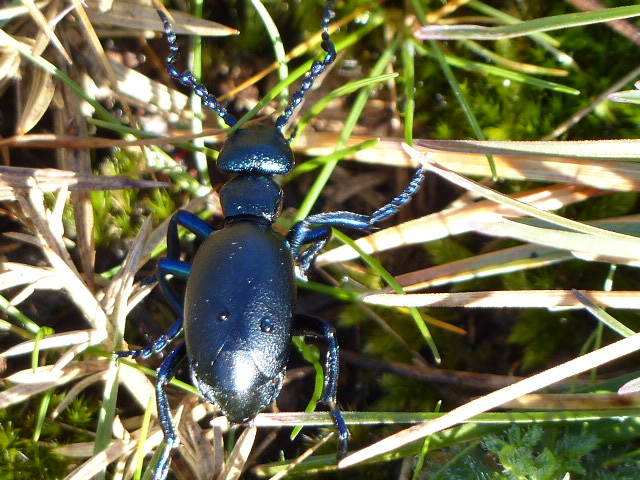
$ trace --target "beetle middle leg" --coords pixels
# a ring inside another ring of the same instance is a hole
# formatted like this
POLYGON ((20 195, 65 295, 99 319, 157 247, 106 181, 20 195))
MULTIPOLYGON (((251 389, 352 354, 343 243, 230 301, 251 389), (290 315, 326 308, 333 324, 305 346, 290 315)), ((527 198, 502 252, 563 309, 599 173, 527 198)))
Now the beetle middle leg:
POLYGON ((204 240, 216 229, 188 211, 180 210, 173 215, 169 222, 167 234, 167 257, 162 259, 158 262, 157 275, 158 283, 165 297, 177 315, 178 319, 167 332, 159 337, 151 344, 144 348, 133 350, 117 352, 118 358, 127 357, 136 358, 140 357, 147 358, 153 354, 161 351, 182 333, 183 327, 184 310, 182 301, 179 295, 167 280, 168 274, 186 281, 189 277, 191 270, 191 265, 180 260, 181 255, 180 240, 178 229, 182 226, 196 235, 199 239, 204 240))
POLYGON ((294 335, 302 335, 314 338, 322 338, 328 342, 328 348, 326 356, 323 392, 320 402, 328 407, 339 436, 338 461, 346 456, 348 443, 348 438, 350 434, 340 408, 337 402, 337 387, 339 372, 339 350, 334 327, 326 321, 320 318, 303 314, 296 314, 294 318, 294 335))

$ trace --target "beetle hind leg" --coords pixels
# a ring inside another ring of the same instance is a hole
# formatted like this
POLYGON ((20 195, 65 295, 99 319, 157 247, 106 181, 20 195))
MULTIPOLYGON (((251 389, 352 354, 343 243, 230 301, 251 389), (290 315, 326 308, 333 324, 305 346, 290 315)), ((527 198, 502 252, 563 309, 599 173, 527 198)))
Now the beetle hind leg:
POLYGON ((167 475, 170 462, 170 455, 172 450, 178 447, 180 442, 170 409, 168 399, 164 388, 175 376, 177 370, 181 362, 186 359, 186 346, 183 341, 164 361, 158 370, 156 386, 156 394, 158 414, 159 419, 164 435, 166 446, 158 463, 154 472, 153 480, 164 480, 167 475))
POLYGON ((300 334, 315 338, 321 338, 327 341, 328 347, 325 362, 325 374, 324 379, 323 394, 320 401, 329 408, 334 424, 338 432, 339 442, 337 456, 339 461, 347 455, 348 439, 350 434, 337 401, 337 387, 339 372, 339 350, 334 327, 326 321, 317 317, 301 314, 296 314, 294 321, 295 330, 294 334, 300 334))
POLYGON ((139 349, 115 352, 117 358, 124 358, 129 357, 135 359, 141 357, 145 359, 156 353, 160 352, 170 343, 181 334, 183 325, 182 317, 173 324, 167 332, 159 337, 146 347, 139 349))

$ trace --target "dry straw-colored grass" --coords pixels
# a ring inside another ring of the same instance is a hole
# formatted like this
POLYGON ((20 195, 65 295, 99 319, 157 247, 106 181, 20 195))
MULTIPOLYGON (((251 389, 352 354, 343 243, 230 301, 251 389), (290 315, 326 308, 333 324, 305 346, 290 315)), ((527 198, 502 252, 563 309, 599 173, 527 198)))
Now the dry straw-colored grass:
MULTIPOLYGON (((45 260, 38 265, 5 261, 0 276, 0 291, 11 292, 3 308, 13 318, 20 318, 20 304, 43 291, 63 291, 83 315, 84 328, 35 339, 36 332, 1 323, 6 330, 20 333, 25 337, 0 355, 11 363, 14 357, 55 350, 55 362, 10 373, 0 394, 0 408, 8 408, 53 388, 67 388, 65 401, 52 413, 53 418, 87 387, 99 384, 104 392, 102 416, 114 416, 104 451, 95 454, 95 443, 62 446, 57 452, 78 459, 78 467, 66 479, 86 479, 115 463, 115 478, 133 478, 138 461, 161 444, 162 434, 156 420, 153 380, 128 363, 86 354, 88 347, 99 347, 105 354, 121 347, 124 326, 131 311, 151 290, 137 280, 136 274, 160 246, 166 231, 166 223, 155 229, 146 221, 114 277, 108 278, 94 273, 93 218, 89 196, 92 190, 154 188, 166 186, 166 182, 96 175, 91 172, 90 150, 108 147, 133 149, 152 160, 156 146, 168 143, 168 139, 126 135, 120 140, 97 138, 88 119, 95 116, 119 126, 97 103, 106 98, 116 98, 133 127, 139 125, 133 111, 140 104, 168 120, 189 120, 188 98, 164 82, 146 77, 106 55, 100 43, 109 37, 136 36, 142 44, 162 30, 153 6, 116 1, 107 13, 98 2, 28 2, 0 10, 7 22, 0 34, 0 88, 20 81, 26 101, 19 103, 15 137, 0 139, 0 146, 6 166, 0 167, 0 198, 29 233, 4 233, 16 242, 37 246, 45 260), (142 412, 147 411, 155 421, 147 433, 140 419, 121 419, 115 414, 116 386, 126 387, 142 412), (36 148, 58 160, 58 168, 20 168, 19 148, 36 148), (63 210, 68 207, 74 211, 77 237, 71 242, 63 228, 63 210), (33 131, 44 114, 53 110, 56 132, 44 134, 33 131), (71 258, 70 251, 76 248, 83 263, 80 270, 71 258), (83 86, 84 101, 67 80, 83 86)), ((531 269, 575 259, 638 266, 640 251, 637 237, 569 220, 551 213, 587 199, 640 189, 639 142, 632 140, 582 142, 487 142, 415 140, 414 148, 404 146, 404 139, 385 137, 372 147, 353 154, 347 160, 400 167, 419 164, 469 192, 445 210, 371 234, 355 242, 364 253, 376 253, 469 232, 520 239, 523 245, 401 275, 396 279, 407 293, 369 292, 360 299, 365 303, 401 308, 434 306, 476 308, 586 308, 607 325, 613 324, 598 307, 638 309, 637 291, 496 291, 441 293, 412 293, 432 287, 531 269), (490 176, 486 154, 491 152, 500 179, 547 181, 550 185, 508 197, 461 175, 490 176), (546 224, 522 224, 514 220, 534 218, 546 224)), ((447 428, 502 405, 511 405, 535 391, 640 350, 639 336, 631 336, 468 402, 436 420, 410 428, 348 457, 339 466, 350 466, 447 428)), ((229 427, 220 420, 204 432, 197 424, 211 409, 195 403, 193 395, 185 394, 180 429, 185 471, 178 473, 185 478, 239 478, 254 445, 256 428, 245 429, 230 456, 225 460, 221 434, 229 427)), ((332 154, 340 134, 306 130, 293 145, 298 153, 313 156, 332 154)), ((234 30, 173 11, 178 34, 188 31, 202 35, 231 35, 234 30)), ((349 262, 360 256, 351 246, 346 245, 324 252, 318 259, 318 266, 349 262)), ((260 414, 254 423, 257 428, 301 422, 299 416, 260 414)), ((218 130, 172 137, 172 144, 200 137, 213 141, 221 139, 218 130)), ((219 211, 215 199, 196 199, 185 208, 197 211, 209 202, 219 211)), ((450 2, 438 17, 447 20, 463 2, 450 2)), ((602 222, 637 223, 637 215, 602 222)), ((347 146, 356 145, 371 137, 351 136, 347 146)), ((616 394, 603 402, 616 405, 616 394)), ((317 424, 329 423, 325 417, 316 417, 317 424)))

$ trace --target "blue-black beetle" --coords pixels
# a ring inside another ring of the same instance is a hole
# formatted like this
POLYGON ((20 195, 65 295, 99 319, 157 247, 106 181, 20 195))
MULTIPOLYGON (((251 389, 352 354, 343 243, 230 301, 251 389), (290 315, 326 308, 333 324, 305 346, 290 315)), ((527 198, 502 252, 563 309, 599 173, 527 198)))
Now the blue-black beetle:
MULTIPOLYGON (((272 126, 240 129, 224 142, 217 162, 218 170, 233 177, 219 191, 225 220, 224 227, 218 230, 188 212, 180 211, 173 216, 169 224, 167 237, 168 255, 158 263, 158 282, 180 319, 168 332, 145 349, 118 353, 120 357, 145 357, 161 350, 184 332, 184 341, 168 355, 159 369, 156 388, 159 417, 167 445, 155 471, 154 478, 163 480, 167 475, 171 450, 180 444, 164 388, 173 377, 180 363, 187 358, 193 382, 206 400, 217 405, 232 423, 248 423, 262 410, 273 403, 279 394, 285 375, 292 335, 307 335, 324 338, 328 342, 322 402, 328 406, 339 434, 338 459, 346 455, 349 433, 336 400, 338 373, 338 347, 333 327, 323 320, 295 313, 296 275, 304 279, 315 258, 330 238, 332 227, 363 231, 372 230, 375 224, 395 214, 418 189, 423 178, 423 169, 418 169, 410 183, 400 195, 370 216, 343 211, 315 214, 295 224, 286 237, 271 229, 281 210, 283 193, 273 176, 287 173, 293 168, 294 156, 289 141, 282 132, 293 112, 315 80, 337 56, 328 32, 329 24, 334 15, 332 2, 327 2, 322 22, 324 59, 314 63, 288 107, 272 126), (178 227, 183 226, 203 240, 191 265, 181 260, 178 227), (187 281, 184 304, 167 280, 167 274, 187 281)), ((175 35, 169 20, 160 12, 171 52, 167 60, 169 74, 194 92, 231 127, 237 122, 202 85, 198 84, 190 71, 179 73, 174 64, 179 55, 175 35)))

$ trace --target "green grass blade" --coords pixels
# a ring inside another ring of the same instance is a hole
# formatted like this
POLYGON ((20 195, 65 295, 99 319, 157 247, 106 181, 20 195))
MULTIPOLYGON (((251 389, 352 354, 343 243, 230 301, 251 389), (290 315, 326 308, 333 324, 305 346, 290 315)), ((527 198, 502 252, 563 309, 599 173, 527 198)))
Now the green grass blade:
MULTIPOLYGON (((466 5, 492 18, 496 19, 500 22, 509 25, 516 25, 520 24, 524 21, 496 8, 490 6, 480 1, 472 0, 466 5)), ((547 45, 555 48, 560 46, 560 42, 548 34, 542 33, 536 33, 530 36, 535 41, 541 45, 547 45)))
POLYGON ((300 134, 306 127, 311 120, 321 112, 334 100, 342 96, 347 95, 365 87, 374 86, 378 83, 381 83, 398 76, 398 73, 392 73, 373 76, 366 78, 346 83, 346 84, 334 90, 329 94, 314 104, 302 117, 298 125, 297 134, 300 134))
POLYGON ((512 38, 561 29, 588 25, 631 18, 640 16, 640 6, 625 6, 594 11, 574 13, 534 19, 511 25, 495 27, 486 27, 474 25, 438 25, 426 26, 416 32, 416 37, 422 40, 460 40, 464 39, 485 40, 494 40, 512 38))
MULTIPOLYGON (((354 241, 344 234, 334 229, 332 234, 340 241, 352 247, 356 251, 375 273, 381 277, 396 293, 403 294, 404 290, 401 286, 391 274, 372 256, 363 251, 354 241)), ((415 324, 431 351, 435 362, 439 364, 441 359, 438 349, 428 328, 425 322, 417 308, 413 307, 408 309, 415 324)))
POLYGON ((583 303, 588 311, 602 323, 619 334, 624 337, 629 337, 635 334, 636 332, 627 327, 622 323, 609 314, 607 312, 578 290, 574 289, 573 292, 576 297, 583 303))
MULTIPOLYGON (((194 146, 201 150, 194 152, 194 161, 197 169, 200 174, 200 180, 208 187, 210 187, 210 178, 208 168, 207 157, 202 151, 205 147, 203 138, 197 138, 193 140, 194 146)), ((191 129, 193 133, 200 133, 204 131, 203 122, 203 110, 202 99, 192 91, 190 95, 190 103, 193 113, 193 117, 191 120, 191 129)), ((191 38, 191 47, 189 55, 193 60, 193 67, 192 71, 197 80, 201 82, 202 74, 202 39, 198 35, 191 38)), ((193 7, 194 9, 194 16, 201 19, 203 15, 203 0, 195 0, 193 7)))
POLYGON ((18 329, 16 332, 16 327, 10 324, 5 328, 0 327, 0 330, 10 331, 14 331, 19 335, 29 340, 33 339, 40 331, 41 327, 9 302, 5 297, 0 295, 0 308, 9 316, 13 317, 22 325, 23 329, 18 329))
MULTIPOLYGON (((269 13, 260 0, 249 0, 257 12, 265 27, 274 50, 275 57, 279 64, 278 69, 278 75, 281 81, 286 80, 289 76, 286 54, 282 41, 281 36, 275 23, 269 13)), ((286 99, 290 96, 286 87, 282 90, 283 104, 286 104, 286 99)))
MULTIPOLYGON (((308 71, 315 59, 308 61, 290 73, 288 77, 282 80, 268 93, 246 114, 232 127, 226 131, 227 135, 231 135, 259 113, 266 105, 272 101, 287 87, 296 81, 308 71)), ((364 36, 379 25, 383 21, 379 18, 378 22, 374 20, 369 22, 357 31, 349 35, 335 44, 337 50, 341 51, 356 43, 364 36)))
MULTIPOLYGON (((441 50, 439 45, 434 41, 430 41, 431 52, 439 64, 441 69, 462 109, 477 139, 481 140, 485 140, 485 136, 473 111, 445 58, 445 56, 441 50)), ((487 155, 488 160, 493 179, 498 180, 498 175, 492 155, 487 155)))
POLYGON ((350 156, 360 151, 373 147, 379 143, 379 138, 374 138, 357 144, 347 148, 336 151, 330 154, 307 161, 299 165, 289 174, 285 177, 285 184, 290 182, 299 176, 310 172, 328 163, 337 161, 350 156))
POLYGON ((415 66, 414 62, 415 58, 415 43, 410 41, 405 41, 402 46, 402 61, 404 69, 404 91, 405 101, 404 124, 404 136, 407 144, 413 145, 413 135, 415 108, 415 66))

